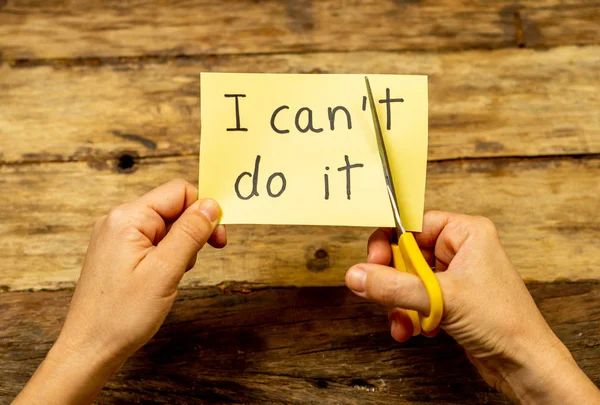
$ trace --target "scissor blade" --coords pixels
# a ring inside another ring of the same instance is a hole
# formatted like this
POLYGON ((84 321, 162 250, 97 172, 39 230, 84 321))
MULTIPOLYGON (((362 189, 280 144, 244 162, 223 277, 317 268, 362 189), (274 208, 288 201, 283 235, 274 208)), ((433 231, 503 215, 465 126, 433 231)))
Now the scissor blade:
POLYGON ((367 76, 365 76, 366 87, 373 121, 375 130, 379 153, 386 182, 387 190, 392 207, 397 229, 400 235, 405 232, 400 215, 393 180, 391 175, 391 171, 379 119, 369 80, 367 76))

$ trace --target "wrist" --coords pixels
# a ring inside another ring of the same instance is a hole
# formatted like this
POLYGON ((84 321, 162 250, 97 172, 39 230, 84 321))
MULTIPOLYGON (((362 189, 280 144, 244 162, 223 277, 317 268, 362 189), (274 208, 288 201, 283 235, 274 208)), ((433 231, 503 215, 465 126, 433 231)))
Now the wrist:
POLYGON ((47 355, 44 361, 57 368, 67 368, 72 371, 87 375, 89 377, 104 377, 108 378, 117 371, 125 360, 112 355, 101 347, 97 347, 90 345, 75 345, 61 335, 57 340, 47 355))
POLYGON ((552 334, 553 339, 545 344, 539 344, 532 348, 526 361, 519 366, 504 374, 504 384, 499 388, 516 403, 525 405, 536 404, 583 404, 592 397, 596 398, 597 391, 595 387, 579 367, 568 350, 556 336, 552 334))
POLYGON ((537 348, 533 347, 526 351, 525 359, 519 364, 511 370, 503 372, 504 382, 502 390, 517 403, 522 404, 534 404, 541 398, 547 396, 552 387, 552 371, 560 367, 565 363, 569 363, 561 347, 562 343, 556 339, 558 341, 545 345, 541 345, 537 348))
POLYGON ((123 362, 119 359, 105 355, 104 352, 88 347, 73 347, 66 339, 59 337, 31 379, 16 399, 15 404, 39 403, 52 404, 90 404, 100 391, 108 379, 119 369, 123 362))

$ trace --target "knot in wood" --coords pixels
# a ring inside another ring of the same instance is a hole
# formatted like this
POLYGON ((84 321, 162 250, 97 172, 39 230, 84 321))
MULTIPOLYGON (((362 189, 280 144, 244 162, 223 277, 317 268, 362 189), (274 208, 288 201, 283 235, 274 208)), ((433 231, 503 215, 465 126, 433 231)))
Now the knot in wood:
POLYGON ((137 170, 137 154, 130 152, 124 152, 117 156, 117 171, 121 173, 131 173, 137 170))
POLYGON ((330 260, 329 253, 324 248, 320 248, 315 250, 313 255, 307 259, 307 265, 306 265, 308 269, 315 272, 319 272, 324 270, 330 267, 330 260))

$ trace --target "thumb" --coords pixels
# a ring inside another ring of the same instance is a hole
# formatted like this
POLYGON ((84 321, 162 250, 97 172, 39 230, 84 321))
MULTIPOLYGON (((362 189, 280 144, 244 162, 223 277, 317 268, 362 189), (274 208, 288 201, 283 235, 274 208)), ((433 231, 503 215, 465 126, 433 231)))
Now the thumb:
POLYGON ((190 262, 194 260, 198 252, 206 243, 218 224, 221 212, 219 205, 213 199, 205 199, 197 201, 188 207, 174 223, 166 235, 152 252, 150 255, 159 260, 159 262, 167 264, 168 272, 179 281, 185 272, 190 262))
POLYGON ((350 290, 359 296, 379 303, 387 307, 396 307, 415 310, 425 315, 429 314, 430 306, 429 296, 420 278, 414 275, 396 270, 397 269, 382 265, 369 263, 367 264, 361 264, 351 267, 346 275, 346 284, 350 290))

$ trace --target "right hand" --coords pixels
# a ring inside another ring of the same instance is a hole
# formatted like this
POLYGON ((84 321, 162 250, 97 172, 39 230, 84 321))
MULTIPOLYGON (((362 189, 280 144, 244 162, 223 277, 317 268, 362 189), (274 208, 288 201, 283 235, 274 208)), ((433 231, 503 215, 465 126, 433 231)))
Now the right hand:
MULTIPOLYGON (((468 356, 486 382, 499 389, 516 402, 529 403, 584 403, 600 396, 594 385, 577 366, 569 352, 548 326, 503 247, 493 223, 486 218, 432 211, 424 215, 423 232, 414 236, 430 266, 434 267, 443 292, 444 312, 441 327, 465 348, 468 356)), ((429 314, 429 297, 421 280, 416 276, 388 267, 392 257, 390 243, 391 233, 390 229, 378 229, 369 239, 368 262, 354 266, 346 274, 346 284, 357 295, 388 306, 392 337, 401 342, 411 338, 413 330, 412 323, 405 309, 416 310, 425 315, 429 314)))

